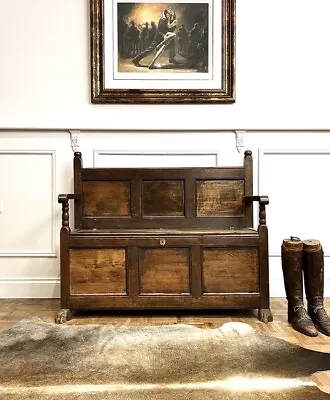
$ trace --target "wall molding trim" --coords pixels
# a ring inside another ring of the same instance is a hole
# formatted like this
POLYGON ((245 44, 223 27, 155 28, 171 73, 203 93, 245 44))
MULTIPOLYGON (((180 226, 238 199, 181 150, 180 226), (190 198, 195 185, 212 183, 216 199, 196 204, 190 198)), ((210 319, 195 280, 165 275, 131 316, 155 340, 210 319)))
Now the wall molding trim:
POLYGON ((149 133, 181 132, 204 132, 217 133, 226 132, 245 131, 246 133, 253 132, 298 132, 330 133, 330 129, 320 128, 290 128, 286 129, 282 128, 281 129, 267 128, 247 128, 243 126, 214 129, 216 128, 202 129, 195 128, 187 129, 182 128, 180 129, 167 128, 141 129, 126 128, 121 129, 90 127, 80 127, 82 126, 74 127, 35 127, 31 126, 27 127, 1 127, 0 132, 27 132, 25 133, 34 132, 58 132, 67 133, 71 130, 78 130, 85 133, 109 132, 110 133, 129 133, 133 132, 138 133, 149 133))
POLYGON ((19 258, 57 258, 57 254, 53 253, 55 252, 47 253, 48 252, 41 253, 25 252, 21 251, 23 252, 2 252, 0 253, 0 257, 5 258, 14 258, 12 257, 19 258))

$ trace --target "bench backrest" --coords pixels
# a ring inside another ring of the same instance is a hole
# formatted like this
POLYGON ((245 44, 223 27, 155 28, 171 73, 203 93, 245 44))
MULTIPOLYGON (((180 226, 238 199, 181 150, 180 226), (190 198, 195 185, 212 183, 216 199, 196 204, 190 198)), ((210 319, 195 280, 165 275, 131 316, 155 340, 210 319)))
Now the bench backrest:
POLYGON ((81 153, 75 153, 74 162, 74 180, 75 194, 80 194, 81 200, 75 200, 75 227, 87 229, 139 229, 158 228, 179 229, 189 228, 212 229, 222 229, 252 227, 253 223, 253 204, 245 202, 245 196, 251 196, 253 190, 252 173, 252 152, 246 151, 244 159, 244 165, 240 167, 188 168, 82 168, 82 162, 81 153))

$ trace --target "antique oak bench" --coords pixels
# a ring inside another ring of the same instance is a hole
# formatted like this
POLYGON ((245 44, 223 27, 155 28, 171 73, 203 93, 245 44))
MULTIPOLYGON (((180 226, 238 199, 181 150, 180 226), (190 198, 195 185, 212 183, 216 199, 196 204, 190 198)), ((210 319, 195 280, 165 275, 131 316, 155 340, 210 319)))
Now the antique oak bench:
POLYGON ((269 308, 268 237, 265 207, 269 202, 267 196, 253 196, 253 164, 251 151, 245 151, 244 166, 232 167, 198 168, 83 168, 81 152, 74 153, 74 194, 60 194, 58 200, 62 205, 62 226, 60 235, 61 291, 61 308, 54 317, 57 324, 70 320, 73 310, 229 309, 258 309, 258 318, 264 322, 272 321, 272 315, 269 308), (257 229, 253 228, 253 201, 259 201, 259 225, 257 229), (69 199, 74 199, 74 230, 69 227, 69 199))

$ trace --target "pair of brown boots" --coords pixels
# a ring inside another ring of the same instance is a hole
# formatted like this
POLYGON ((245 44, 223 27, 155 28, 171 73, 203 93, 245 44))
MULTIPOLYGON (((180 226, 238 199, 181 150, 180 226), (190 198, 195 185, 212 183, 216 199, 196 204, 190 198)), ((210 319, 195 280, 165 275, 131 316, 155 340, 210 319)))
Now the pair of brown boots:
POLYGON ((302 241, 298 238, 291 237, 290 239, 285 239, 282 244, 282 267, 285 287, 288 304, 288 321, 294 329, 308 336, 318 336, 318 331, 330 337, 330 319, 325 310, 323 304, 324 282, 324 260, 322 247, 318 240, 308 240, 302 241), (307 301, 307 312, 304 306, 303 299, 303 277, 307 301))

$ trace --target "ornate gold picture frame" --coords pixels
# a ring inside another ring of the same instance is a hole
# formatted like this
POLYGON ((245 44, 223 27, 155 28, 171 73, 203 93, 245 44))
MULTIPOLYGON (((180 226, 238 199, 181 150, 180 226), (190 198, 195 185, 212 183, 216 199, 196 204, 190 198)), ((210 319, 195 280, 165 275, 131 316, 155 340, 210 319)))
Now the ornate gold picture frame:
POLYGON ((170 2, 141 0, 90 0, 91 74, 91 103, 128 103, 132 104, 143 103, 157 104, 194 103, 235 103, 235 0, 179 0, 170 2))

